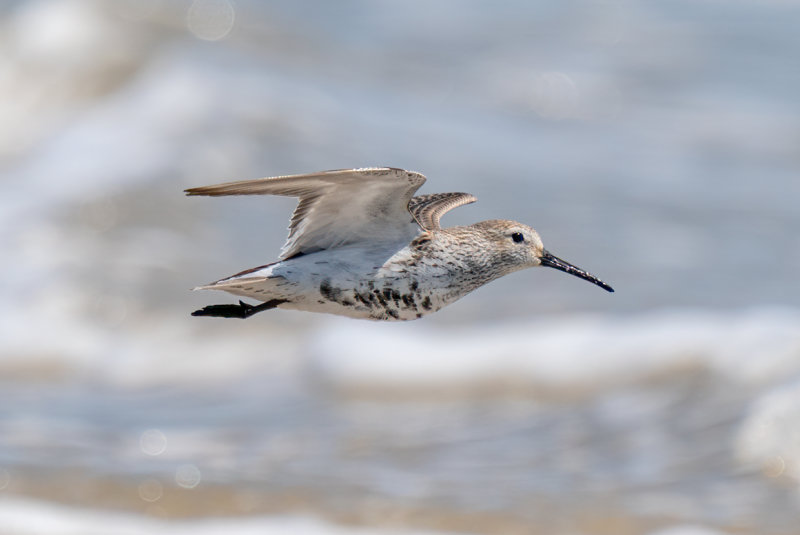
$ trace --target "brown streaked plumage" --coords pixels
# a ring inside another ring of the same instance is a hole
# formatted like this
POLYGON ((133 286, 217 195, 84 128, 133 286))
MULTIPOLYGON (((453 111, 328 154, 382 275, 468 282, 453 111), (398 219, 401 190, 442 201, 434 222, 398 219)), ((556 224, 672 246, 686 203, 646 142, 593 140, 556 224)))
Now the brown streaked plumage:
POLYGON ((595 277, 547 252, 535 230, 527 225, 507 220, 484 221, 468 226, 441 228, 439 219, 451 209, 474 202, 476 198, 468 193, 446 193, 412 196, 425 180, 422 174, 394 168, 366 168, 259 179, 188 189, 186 194, 212 196, 265 194, 294 196, 300 199, 291 219, 289 236, 277 262, 244 271, 198 289, 222 290, 261 301, 262 305, 236 304, 207 306, 192 315, 247 318, 258 311, 277 308, 322 312, 374 320, 411 320, 436 311, 486 283, 517 270, 543 265, 561 270, 589 281, 609 291, 613 289, 595 277))

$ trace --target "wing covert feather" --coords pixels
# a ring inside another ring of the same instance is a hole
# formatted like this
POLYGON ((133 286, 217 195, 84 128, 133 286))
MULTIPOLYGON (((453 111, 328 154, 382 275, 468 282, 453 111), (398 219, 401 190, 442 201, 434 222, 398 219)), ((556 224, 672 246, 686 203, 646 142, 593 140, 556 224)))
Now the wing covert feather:
POLYGON ((276 195, 297 197, 299 202, 292 216, 287 240, 282 249, 281 260, 297 255, 367 241, 411 240, 421 229, 407 209, 414 193, 425 181, 424 174, 393 168, 363 168, 264 178, 186 189, 187 195, 223 196, 228 195, 276 195))
POLYGON ((425 195, 413 197, 409 203, 409 210, 421 227, 427 230, 433 230, 440 229, 440 218, 447 212, 457 207, 477 201, 477 198, 470 194, 459 192, 441 193, 425 195))

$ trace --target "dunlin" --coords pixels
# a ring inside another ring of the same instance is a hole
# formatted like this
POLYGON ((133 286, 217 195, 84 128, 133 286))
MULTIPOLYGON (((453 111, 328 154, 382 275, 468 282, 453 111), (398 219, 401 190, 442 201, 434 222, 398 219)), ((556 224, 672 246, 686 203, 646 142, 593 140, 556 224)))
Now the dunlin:
POLYGON ((437 311, 479 287, 502 276, 529 267, 548 266, 587 280, 610 292, 612 288, 594 276, 549 253, 535 230, 527 225, 507 220, 489 220, 466 226, 441 228, 440 217, 451 209, 477 201, 468 193, 447 193, 413 196, 426 179, 422 174, 394 168, 364 168, 258 179, 187 189, 187 195, 223 196, 228 195, 276 195, 297 197, 299 202, 292 216, 287 240, 277 262, 246 270, 197 289, 221 290, 262 301, 258 306, 245 303, 212 305, 193 312, 195 316, 246 318, 263 310, 279 308, 328 313, 374 320, 413 320, 437 311))

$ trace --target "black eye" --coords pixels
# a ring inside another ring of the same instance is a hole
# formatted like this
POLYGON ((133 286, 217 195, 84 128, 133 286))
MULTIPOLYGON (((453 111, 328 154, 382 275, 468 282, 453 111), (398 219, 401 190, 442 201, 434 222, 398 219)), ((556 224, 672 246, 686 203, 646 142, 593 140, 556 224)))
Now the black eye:
POLYGON ((512 240, 516 243, 520 243, 524 241, 524 235, 520 233, 516 232, 511 234, 511 236, 512 240))

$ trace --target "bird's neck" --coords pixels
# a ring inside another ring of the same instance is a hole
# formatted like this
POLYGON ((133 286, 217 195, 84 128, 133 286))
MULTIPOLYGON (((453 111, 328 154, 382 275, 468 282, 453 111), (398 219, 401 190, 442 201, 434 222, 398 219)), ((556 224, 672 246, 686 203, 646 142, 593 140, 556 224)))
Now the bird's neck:
POLYGON ((460 295, 464 295, 510 272, 505 268, 507 264, 498 261, 490 242, 478 234, 462 230, 464 226, 440 230, 434 233, 430 242, 425 244, 423 253, 424 263, 446 271, 449 277, 453 282, 453 289, 460 289, 460 295))

